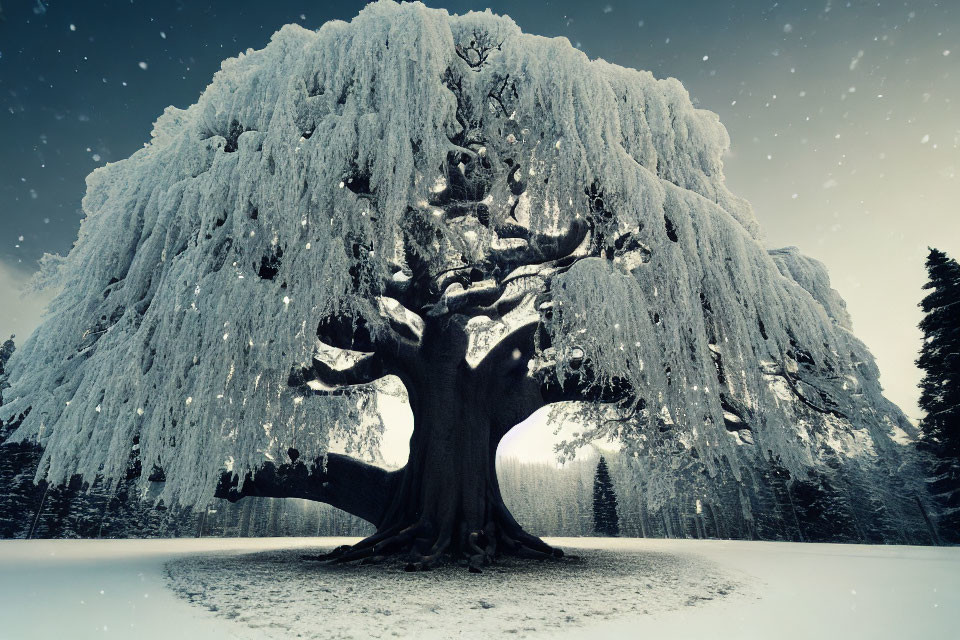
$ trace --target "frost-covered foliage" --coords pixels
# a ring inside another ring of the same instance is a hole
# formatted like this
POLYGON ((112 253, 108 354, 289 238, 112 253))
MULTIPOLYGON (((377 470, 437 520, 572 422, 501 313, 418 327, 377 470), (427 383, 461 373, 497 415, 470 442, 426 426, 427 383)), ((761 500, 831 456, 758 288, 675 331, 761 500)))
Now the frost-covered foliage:
POLYGON ((641 457, 651 505, 673 496, 678 486, 693 482, 709 487, 712 478, 729 467, 738 482, 745 482, 740 466, 754 467, 754 459, 773 458, 800 477, 832 456, 857 460, 895 474, 902 456, 891 435, 914 436, 915 430, 902 413, 882 396, 875 364, 866 347, 849 332, 849 317, 820 264, 789 249, 768 253, 721 208, 690 192, 661 181, 665 205, 641 222, 639 237, 651 250, 646 260, 623 275, 604 260, 584 261, 571 269, 554 295, 554 346, 560 351, 580 351, 585 359, 601 364, 605 375, 628 380, 646 402, 640 419, 602 421, 567 449, 597 437, 617 436, 641 457))
POLYGON ((770 254, 784 276, 795 281, 820 303, 832 319, 843 328, 851 330, 852 324, 846 308, 846 303, 835 290, 831 288, 828 274, 824 265, 810 257, 802 255, 796 247, 788 247, 783 249, 771 250, 770 254))
POLYGON ((589 220, 594 254, 553 279, 549 349, 540 350, 531 371, 551 370, 566 380, 586 361, 598 382, 624 380, 641 399, 628 416, 587 429, 583 439, 613 434, 639 455, 653 478, 649 500, 661 500, 690 477, 706 484, 723 467, 739 479, 746 458, 774 456, 795 474, 821 463, 827 453, 872 461, 897 460, 891 432, 914 433, 902 414, 882 397, 873 358, 849 332, 849 319, 818 264, 791 251, 766 253, 750 205, 728 192, 721 172, 728 136, 714 113, 695 109, 680 82, 590 59, 563 40, 524 35, 510 19, 479 12, 457 17, 416 4, 384 2, 368 5, 352 23, 329 22, 315 32, 291 25, 279 30, 267 47, 226 61, 195 106, 165 110, 144 150, 89 175, 80 238, 65 260, 50 262, 63 289, 44 324, 11 360, 6 417, 29 411, 16 437, 37 439, 46 447, 40 473, 61 481, 73 475, 120 477, 136 444, 144 469, 156 464, 166 472, 165 498, 197 503, 208 498, 225 463, 241 473, 293 447, 308 457, 323 452, 332 439, 351 439, 355 450, 375 449, 380 429, 367 394, 304 397, 287 387, 291 368, 312 359, 318 321, 333 314, 364 321, 374 335, 386 329, 381 282, 407 278, 412 257, 439 270, 459 267, 512 244, 497 231, 517 223, 541 239, 589 220), (467 206, 456 214, 432 208, 437 193, 456 186, 467 206))

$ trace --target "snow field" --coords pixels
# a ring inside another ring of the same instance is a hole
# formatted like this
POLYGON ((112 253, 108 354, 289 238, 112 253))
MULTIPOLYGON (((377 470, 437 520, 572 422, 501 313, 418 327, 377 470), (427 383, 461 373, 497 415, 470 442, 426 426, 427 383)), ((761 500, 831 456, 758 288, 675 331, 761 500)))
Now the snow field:
POLYGON ((349 542, 338 538, 5 541, 0 544, 0 639, 134 637, 143 640, 177 637, 214 639, 415 637, 634 638, 954 638, 960 615, 960 548, 640 539, 560 538, 548 539, 581 560, 552 563, 506 561, 477 577, 456 566, 418 574, 405 574, 397 565, 328 567, 300 560, 300 554, 349 542))

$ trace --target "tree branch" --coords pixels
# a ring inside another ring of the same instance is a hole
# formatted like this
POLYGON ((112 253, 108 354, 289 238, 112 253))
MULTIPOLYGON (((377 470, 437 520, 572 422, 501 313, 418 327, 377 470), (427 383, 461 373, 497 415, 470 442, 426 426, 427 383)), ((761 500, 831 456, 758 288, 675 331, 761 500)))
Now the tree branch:
POLYGON ((509 221, 497 228, 498 237, 502 239, 513 238, 527 241, 527 247, 510 247, 502 249, 491 250, 485 258, 485 262, 489 271, 500 273, 506 279, 518 268, 540 264, 542 269, 552 267, 555 262, 562 260, 576 260, 574 254, 581 246, 590 234, 590 225, 580 220, 575 220, 563 234, 556 236, 545 234, 534 234, 521 225, 509 221))
POLYGON ((492 286, 475 287, 459 292, 445 295, 443 298, 448 313, 461 313, 465 315, 479 315, 470 311, 479 307, 484 307, 492 304, 500 298, 503 292, 503 287, 497 285, 492 286))
POLYGON ((357 319, 344 315, 337 314, 328 316, 319 322, 316 334, 320 341, 332 347, 343 350, 369 352, 376 351, 376 347, 366 321, 362 318, 357 319))
POLYGON ((380 377, 396 372, 397 365, 416 357, 418 347, 415 334, 410 327, 387 315, 384 318, 389 326, 389 331, 380 331, 375 334, 371 331, 366 320, 362 318, 357 319, 344 315, 332 315, 322 319, 318 326, 317 337, 323 344, 342 350, 374 353, 378 356, 379 364, 383 371, 380 377))
POLYGON ((569 401, 596 402, 607 404, 622 404, 635 398, 635 392, 632 386, 628 381, 618 377, 612 378, 608 381, 601 383, 596 380, 596 376, 591 366, 587 363, 583 363, 576 375, 568 376, 561 382, 553 371, 539 377, 541 394, 547 404, 569 401))
POLYGON ((214 496, 234 502, 246 497, 299 498, 323 502, 361 518, 378 526, 391 500, 400 478, 402 471, 388 471, 341 454, 327 453, 325 467, 321 458, 307 466, 303 461, 296 461, 296 450, 290 450, 291 462, 278 465, 268 462, 255 472, 246 474, 242 481, 234 474, 228 471, 222 474, 214 496))
MULTIPOLYGON (((798 399, 801 403, 819 413, 833 415, 842 419, 849 419, 845 414, 835 409, 821 407, 815 404, 804 395, 797 385, 798 378, 796 378, 781 368, 781 369, 769 375, 772 375, 783 378, 792 392, 798 399)), ((800 380, 806 384, 810 383, 800 380)))
MULTIPOLYGON (((478 307, 470 310, 470 316, 486 316, 492 319, 500 319, 519 307, 534 293, 528 290, 521 290, 509 295, 503 295, 494 303, 490 305, 482 307, 478 307)), ((506 282, 503 288, 506 289, 506 282)))
POLYGON ((378 354, 374 353, 359 360, 349 367, 342 369, 335 369, 319 359, 314 358, 311 366, 302 368, 291 373, 288 384, 293 387, 302 387, 312 381, 317 381, 328 387, 339 387, 369 384, 387 376, 382 359, 378 354))
POLYGON ((541 325, 539 320, 533 320, 518 327, 509 333, 492 348, 477 365, 474 369, 481 375, 504 375, 507 369, 511 369, 522 365, 523 373, 526 374, 528 361, 533 356, 535 348, 535 336, 541 325))

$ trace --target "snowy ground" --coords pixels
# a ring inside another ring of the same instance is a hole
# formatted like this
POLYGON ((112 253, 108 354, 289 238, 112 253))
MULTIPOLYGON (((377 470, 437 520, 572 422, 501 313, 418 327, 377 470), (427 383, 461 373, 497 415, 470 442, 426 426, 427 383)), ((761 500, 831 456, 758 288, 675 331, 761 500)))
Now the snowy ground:
POLYGON ((506 637, 809 638, 955 638, 960 618, 960 549, 915 547, 585 538, 551 540, 581 558, 578 562, 508 564, 475 576, 454 568, 407 575, 395 567, 328 567, 300 561, 302 551, 343 543, 340 539, 274 539, 131 541, 0 541, 0 639, 134 637, 140 640, 182 638, 397 637, 506 637))

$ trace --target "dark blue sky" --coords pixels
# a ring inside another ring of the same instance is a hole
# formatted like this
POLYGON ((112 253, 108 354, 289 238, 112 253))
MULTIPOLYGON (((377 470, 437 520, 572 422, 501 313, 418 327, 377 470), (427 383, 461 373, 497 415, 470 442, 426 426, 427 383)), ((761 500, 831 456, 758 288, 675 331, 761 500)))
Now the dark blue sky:
MULTIPOLYGON (((583 3, 566 0, 557 2, 429 2, 455 13, 486 8, 511 15, 525 32, 566 37, 590 56, 680 79, 700 106, 718 112, 733 140, 725 171, 733 191, 751 200, 772 246, 794 244, 827 264, 841 293, 848 299, 857 332, 877 354, 890 395, 911 414, 917 372, 911 367, 920 339, 915 329, 925 247, 930 243, 960 256, 960 2, 949 0, 793 0, 689 0, 583 3)), ((314 29, 329 19, 350 20, 364 2, 252 1, 0 0, 0 132, 0 292, 33 271, 42 252, 67 252, 79 226, 85 175, 98 166, 127 157, 149 139, 151 124, 168 104, 185 107, 194 102, 224 59, 250 47, 261 48, 281 25, 292 21, 314 29)), ((0 335, 36 322, 30 311, 0 313, 0 335)))

